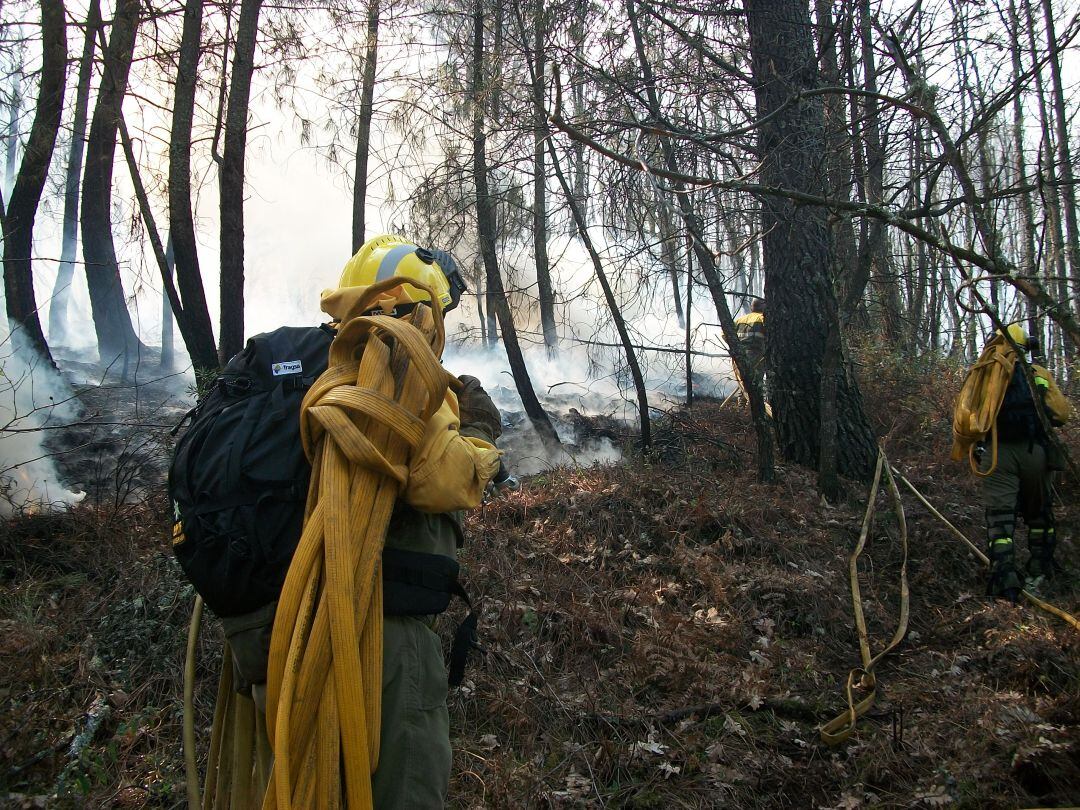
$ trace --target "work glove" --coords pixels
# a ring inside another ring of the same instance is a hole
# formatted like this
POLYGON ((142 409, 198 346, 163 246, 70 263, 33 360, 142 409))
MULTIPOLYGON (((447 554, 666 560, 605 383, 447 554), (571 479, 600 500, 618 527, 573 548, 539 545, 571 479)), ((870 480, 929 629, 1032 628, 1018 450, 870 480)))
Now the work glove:
POLYGON ((464 386, 457 393, 461 426, 464 433, 470 428, 474 428, 486 435, 482 436, 493 443, 502 433, 501 414, 477 378, 467 375, 463 375, 458 378, 464 386))

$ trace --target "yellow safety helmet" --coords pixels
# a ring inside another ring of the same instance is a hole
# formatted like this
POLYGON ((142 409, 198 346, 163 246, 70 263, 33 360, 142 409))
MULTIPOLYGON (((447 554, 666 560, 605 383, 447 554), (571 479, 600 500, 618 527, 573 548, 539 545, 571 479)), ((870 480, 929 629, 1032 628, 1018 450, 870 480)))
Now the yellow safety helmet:
MULTIPOLYGON (((363 288, 397 275, 413 278, 434 290, 436 302, 445 313, 456 305, 458 296, 452 294, 452 281, 461 282, 457 267, 448 253, 425 249, 396 234, 378 236, 367 241, 346 263, 339 281, 339 288, 363 288)), ((394 308, 406 307, 410 310, 415 303, 432 301, 427 291, 406 284, 389 292, 388 298, 392 299, 394 308)))
MULTIPOLYGON (((1014 323, 1007 326, 1007 332, 1009 336, 1017 346, 1023 349, 1028 348, 1029 342, 1029 338, 1023 327, 1018 323, 1014 323)), ((997 331, 1000 335, 1000 330, 997 331)))

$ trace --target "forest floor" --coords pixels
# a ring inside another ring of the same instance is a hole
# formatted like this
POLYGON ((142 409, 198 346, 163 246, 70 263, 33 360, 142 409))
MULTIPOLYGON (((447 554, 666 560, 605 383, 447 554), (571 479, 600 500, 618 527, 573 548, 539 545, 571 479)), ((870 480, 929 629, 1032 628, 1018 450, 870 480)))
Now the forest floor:
MULTIPOLYGON (((1075 804, 1080 796, 1080 650, 1077 631, 1042 611, 985 599, 983 572, 971 552, 909 495, 902 497, 909 531, 910 630, 898 650, 878 664, 878 700, 848 742, 832 749, 819 742, 819 727, 845 708, 844 683, 859 659, 847 563, 866 509, 867 486, 849 482, 843 502, 828 506, 816 495, 812 472, 783 464, 774 485, 757 483, 748 415, 734 405, 706 400, 656 417, 656 453, 609 466, 554 468, 491 500, 468 518, 464 574, 481 608, 482 655, 449 699, 455 760, 450 799, 453 808, 613 807, 668 808, 1048 807, 1075 804)), ((182 663, 192 596, 168 550, 169 511, 163 495, 151 489, 146 498, 91 499, 67 513, 10 519, 0 530, 0 805, 20 807, 184 807, 185 799, 180 741, 182 663)), ((948 460, 951 401, 961 374, 945 366, 915 373, 889 362, 863 357, 864 397, 890 460, 973 541, 982 546, 982 514, 976 483, 964 467, 948 460)), ((901 558, 896 516, 884 491, 859 574, 872 651, 886 645, 897 625, 901 558)), ((1045 595, 1063 609, 1080 614, 1077 555, 1080 514, 1075 481, 1060 481, 1059 558, 1066 568, 1045 595)), ((197 705, 204 757, 220 654, 220 631, 212 621, 200 640, 197 705)), ((1080 457, 1075 428, 1068 441, 1080 457)))

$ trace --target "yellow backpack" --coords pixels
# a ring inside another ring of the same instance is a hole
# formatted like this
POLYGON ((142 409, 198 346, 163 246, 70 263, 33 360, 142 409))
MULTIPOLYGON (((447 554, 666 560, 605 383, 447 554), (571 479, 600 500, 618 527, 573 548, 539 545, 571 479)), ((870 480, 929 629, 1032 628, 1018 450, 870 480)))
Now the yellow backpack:
POLYGON ((973 471, 978 475, 989 475, 997 466, 997 439, 996 420, 1017 360, 1016 352, 1001 335, 996 335, 985 347, 979 358, 966 375, 954 407, 952 460, 960 460, 967 457, 973 471), (991 464, 987 473, 980 472, 974 453, 977 444, 986 440, 989 435, 991 442, 991 464))

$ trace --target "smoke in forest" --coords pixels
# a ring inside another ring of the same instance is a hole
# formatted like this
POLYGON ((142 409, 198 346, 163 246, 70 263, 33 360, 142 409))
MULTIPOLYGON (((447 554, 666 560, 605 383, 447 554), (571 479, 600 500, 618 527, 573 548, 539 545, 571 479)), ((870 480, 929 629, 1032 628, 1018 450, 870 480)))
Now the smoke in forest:
POLYGON ((52 369, 26 342, 18 331, 9 333, 5 324, 0 329, 0 517, 22 512, 73 505, 81 501, 86 493, 70 491, 62 485, 53 459, 44 445, 45 426, 77 417, 78 408, 70 390, 52 369))

